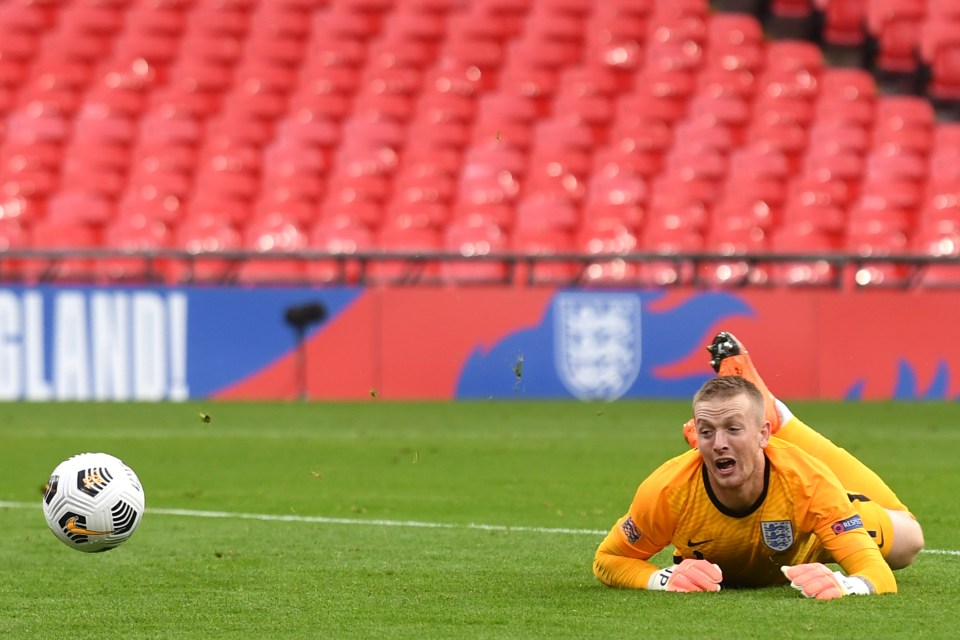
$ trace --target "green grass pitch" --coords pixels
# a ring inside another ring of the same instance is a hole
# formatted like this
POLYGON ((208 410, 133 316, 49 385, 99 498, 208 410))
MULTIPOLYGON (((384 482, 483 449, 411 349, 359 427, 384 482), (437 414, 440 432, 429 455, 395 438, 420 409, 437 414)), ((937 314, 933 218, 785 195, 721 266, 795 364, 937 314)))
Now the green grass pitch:
POLYGON ((367 403, 19 404, 0 404, 0 424, 6 469, 0 476, 0 516, 6 537, 0 551, 0 639, 75 638, 577 638, 955 638, 960 580, 960 435, 956 403, 792 403, 795 413, 875 468, 917 514, 925 528, 928 549, 912 567, 898 572, 899 595, 828 602, 807 601, 789 587, 688 595, 606 589, 592 578, 591 559, 602 534, 627 507, 638 483, 660 462, 684 450, 679 429, 690 409, 685 402, 572 403, 568 402, 389 403, 373 400, 367 403), (109 553, 86 555, 66 548, 46 528, 40 507, 40 491, 54 465, 70 455, 92 449, 120 456, 137 471, 146 489, 147 512, 133 539, 109 553))

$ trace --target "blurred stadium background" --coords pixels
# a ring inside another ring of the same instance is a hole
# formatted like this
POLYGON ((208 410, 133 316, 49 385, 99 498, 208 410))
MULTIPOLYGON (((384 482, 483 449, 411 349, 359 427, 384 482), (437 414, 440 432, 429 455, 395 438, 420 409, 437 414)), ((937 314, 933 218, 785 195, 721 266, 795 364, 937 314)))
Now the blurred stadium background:
MULTIPOLYGON (((775 255, 826 253, 858 257, 955 257, 960 249, 960 124, 950 120, 960 93, 960 4, 946 0, 85 0, 5 0, 0 6, 0 110, 3 114, 0 221, 1 275, 11 281, 310 282, 410 279, 506 281, 518 260, 457 260, 455 256, 621 255, 617 260, 543 260, 525 281, 635 284, 832 283, 839 263, 780 262, 775 255), (374 255, 359 271, 328 260, 135 260, 112 253, 247 255, 308 252, 374 255), (375 257, 382 252, 454 255, 410 272, 375 257), (724 255, 725 261, 657 261, 630 253, 724 255), (771 253, 774 262, 749 260, 771 253)), ((862 263, 853 276, 859 285, 957 284, 956 269, 907 261, 862 263)))
POLYGON ((563 287, 712 290, 893 290, 905 293, 960 287, 960 4, 950 0, 15 0, 3 0, 0 10, 0 276, 6 286, 209 285, 340 287, 486 284, 502 288, 563 287))

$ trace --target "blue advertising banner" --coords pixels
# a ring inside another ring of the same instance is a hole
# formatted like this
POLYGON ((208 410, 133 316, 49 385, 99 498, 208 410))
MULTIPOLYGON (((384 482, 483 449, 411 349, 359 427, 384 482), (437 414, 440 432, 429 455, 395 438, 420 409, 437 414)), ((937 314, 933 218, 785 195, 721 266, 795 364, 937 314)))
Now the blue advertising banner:
POLYGON ((82 288, 52 287, 22 288, 0 288, 0 400, 178 400, 207 397, 241 378, 264 368, 295 345, 292 330, 284 323, 284 308, 320 298, 331 316, 349 304, 360 290, 344 288, 318 291, 306 289, 254 289, 82 288))

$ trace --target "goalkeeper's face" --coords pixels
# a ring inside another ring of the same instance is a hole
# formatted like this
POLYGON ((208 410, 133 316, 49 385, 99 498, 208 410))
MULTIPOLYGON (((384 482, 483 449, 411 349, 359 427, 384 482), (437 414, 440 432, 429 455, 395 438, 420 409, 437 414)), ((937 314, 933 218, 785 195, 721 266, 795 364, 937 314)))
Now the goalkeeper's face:
POLYGON ((763 487, 764 461, 763 451, 769 439, 769 423, 765 421, 762 406, 758 407, 744 392, 727 398, 711 398, 697 403, 694 408, 698 439, 698 447, 708 473, 711 487, 721 502, 734 509, 748 506, 760 496, 763 487))

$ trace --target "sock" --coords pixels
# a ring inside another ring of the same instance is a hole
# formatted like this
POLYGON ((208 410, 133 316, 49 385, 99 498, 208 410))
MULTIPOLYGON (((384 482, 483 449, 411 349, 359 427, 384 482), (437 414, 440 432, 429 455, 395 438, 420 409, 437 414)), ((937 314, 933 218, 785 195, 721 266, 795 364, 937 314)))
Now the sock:
POLYGON ((795 417, 786 405, 778 399, 775 399, 774 402, 777 413, 780 419, 780 425, 785 425, 795 417))

